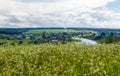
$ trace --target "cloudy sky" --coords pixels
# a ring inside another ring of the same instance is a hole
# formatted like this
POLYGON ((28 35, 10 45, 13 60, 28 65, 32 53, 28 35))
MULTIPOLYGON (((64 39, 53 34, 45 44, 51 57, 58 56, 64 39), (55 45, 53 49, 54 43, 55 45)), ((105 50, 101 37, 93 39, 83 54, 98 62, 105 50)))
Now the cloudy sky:
POLYGON ((0 28, 11 28, 16 27, 20 28, 31 27, 77 27, 96 28, 120 28, 120 0, 0 0, 0 28))

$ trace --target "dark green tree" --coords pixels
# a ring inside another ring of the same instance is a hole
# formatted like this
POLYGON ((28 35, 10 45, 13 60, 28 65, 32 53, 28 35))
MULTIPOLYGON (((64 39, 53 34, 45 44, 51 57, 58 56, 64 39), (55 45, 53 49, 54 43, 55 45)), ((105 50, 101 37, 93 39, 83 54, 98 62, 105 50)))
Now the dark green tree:
POLYGON ((113 35, 109 35, 109 36, 105 38, 105 43, 111 43, 115 42, 115 37, 114 39, 113 35))

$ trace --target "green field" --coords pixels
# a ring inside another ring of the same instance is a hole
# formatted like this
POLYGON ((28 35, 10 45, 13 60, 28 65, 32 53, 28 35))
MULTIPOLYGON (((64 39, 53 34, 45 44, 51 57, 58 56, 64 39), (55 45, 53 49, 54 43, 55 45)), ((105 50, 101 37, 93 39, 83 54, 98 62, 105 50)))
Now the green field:
POLYGON ((45 32, 49 33, 58 32, 90 32, 95 33, 95 31, 89 30, 80 30, 68 29, 40 29, 36 30, 29 30, 25 33, 27 34, 31 33, 32 34, 36 34, 45 32))
POLYGON ((70 43, 66 44, 61 44, 55 45, 51 44, 47 44, 33 45, 34 44, 26 45, 16 45, 14 46, 10 45, 4 46, 0 46, 0 76, 119 76, 120 74, 120 45, 116 44, 105 44, 93 46, 77 45, 70 43))
POLYGON ((30 30, 25 33, 41 33, 45 32, 49 33, 58 32, 79 32, 75 30, 72 30, 68 29, 70 30, 60 29, 39 29, 37 30, 30 30))

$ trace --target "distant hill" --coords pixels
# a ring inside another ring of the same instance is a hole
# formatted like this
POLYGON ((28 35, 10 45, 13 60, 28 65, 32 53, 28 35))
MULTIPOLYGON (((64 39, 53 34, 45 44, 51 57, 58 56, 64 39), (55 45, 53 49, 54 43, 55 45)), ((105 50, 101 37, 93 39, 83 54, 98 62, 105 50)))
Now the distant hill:
MULTIPOLYGON (((45 30, 50 32, 55 32, 55 31, 58 31, 58 32, 60 31, 61 32, 61 31, 64 31, 64 28, 0 28, 0 34, 21 34, 21 33, 25 33, 25 32, 31 32, 30 30, 32 30, 32 32, 36 32, 36 31, 33 31, 33 30, 37 30, 37 32, 45 32, 43 30, 45 30), (49 30, 46 29, 49 29, 49 30), (39 30, 39 31, 38 31, 39 30)), ((106 33, 110 33, 113 32, 113 33, 119 32, 120 33, 120 29, 106 29, 106 28, 66 28, 69 29, 70 31, 74 31, 75 32, 75 31, 80 31, 80 30, 92 30, 92 31, 96 31, 96 32, 106 32, 106 33)))

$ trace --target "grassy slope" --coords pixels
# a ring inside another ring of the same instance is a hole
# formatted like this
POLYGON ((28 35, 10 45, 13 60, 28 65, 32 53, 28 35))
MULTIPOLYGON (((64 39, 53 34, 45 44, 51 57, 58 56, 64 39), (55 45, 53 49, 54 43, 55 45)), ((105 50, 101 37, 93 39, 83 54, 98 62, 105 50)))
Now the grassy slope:
POLYGON ((79 31, 86 32, 90 32, 95 33, 95 31, 89 30, 80 30, 68 29, 67 30, 63 29, 42 29, 38 30, 30 30, 25 33, 36 33, 34 34, 38 33, 49 32, 47 33, 60 32, 81 32, 79 31))
POLYGON ((42 44, 40 45, 31 45, 23 46, 25 45, 18 46, 14 46, 0 47, 0 52, 1 50, 0 57, 0 75, 3 76, 119 76, 120 74, 120 45, 111 44, 107 45, 106 44, 94 46, 88 46, 71 44, 59 45, 46 44, 42 44))
POLYGON ((63 29, 42 29, 38 30, 30 30, 25 33, 41 33, 46 32, 50 33, 55 32, 78 32, 75 30, 67 30, 67 31, 63 29))

